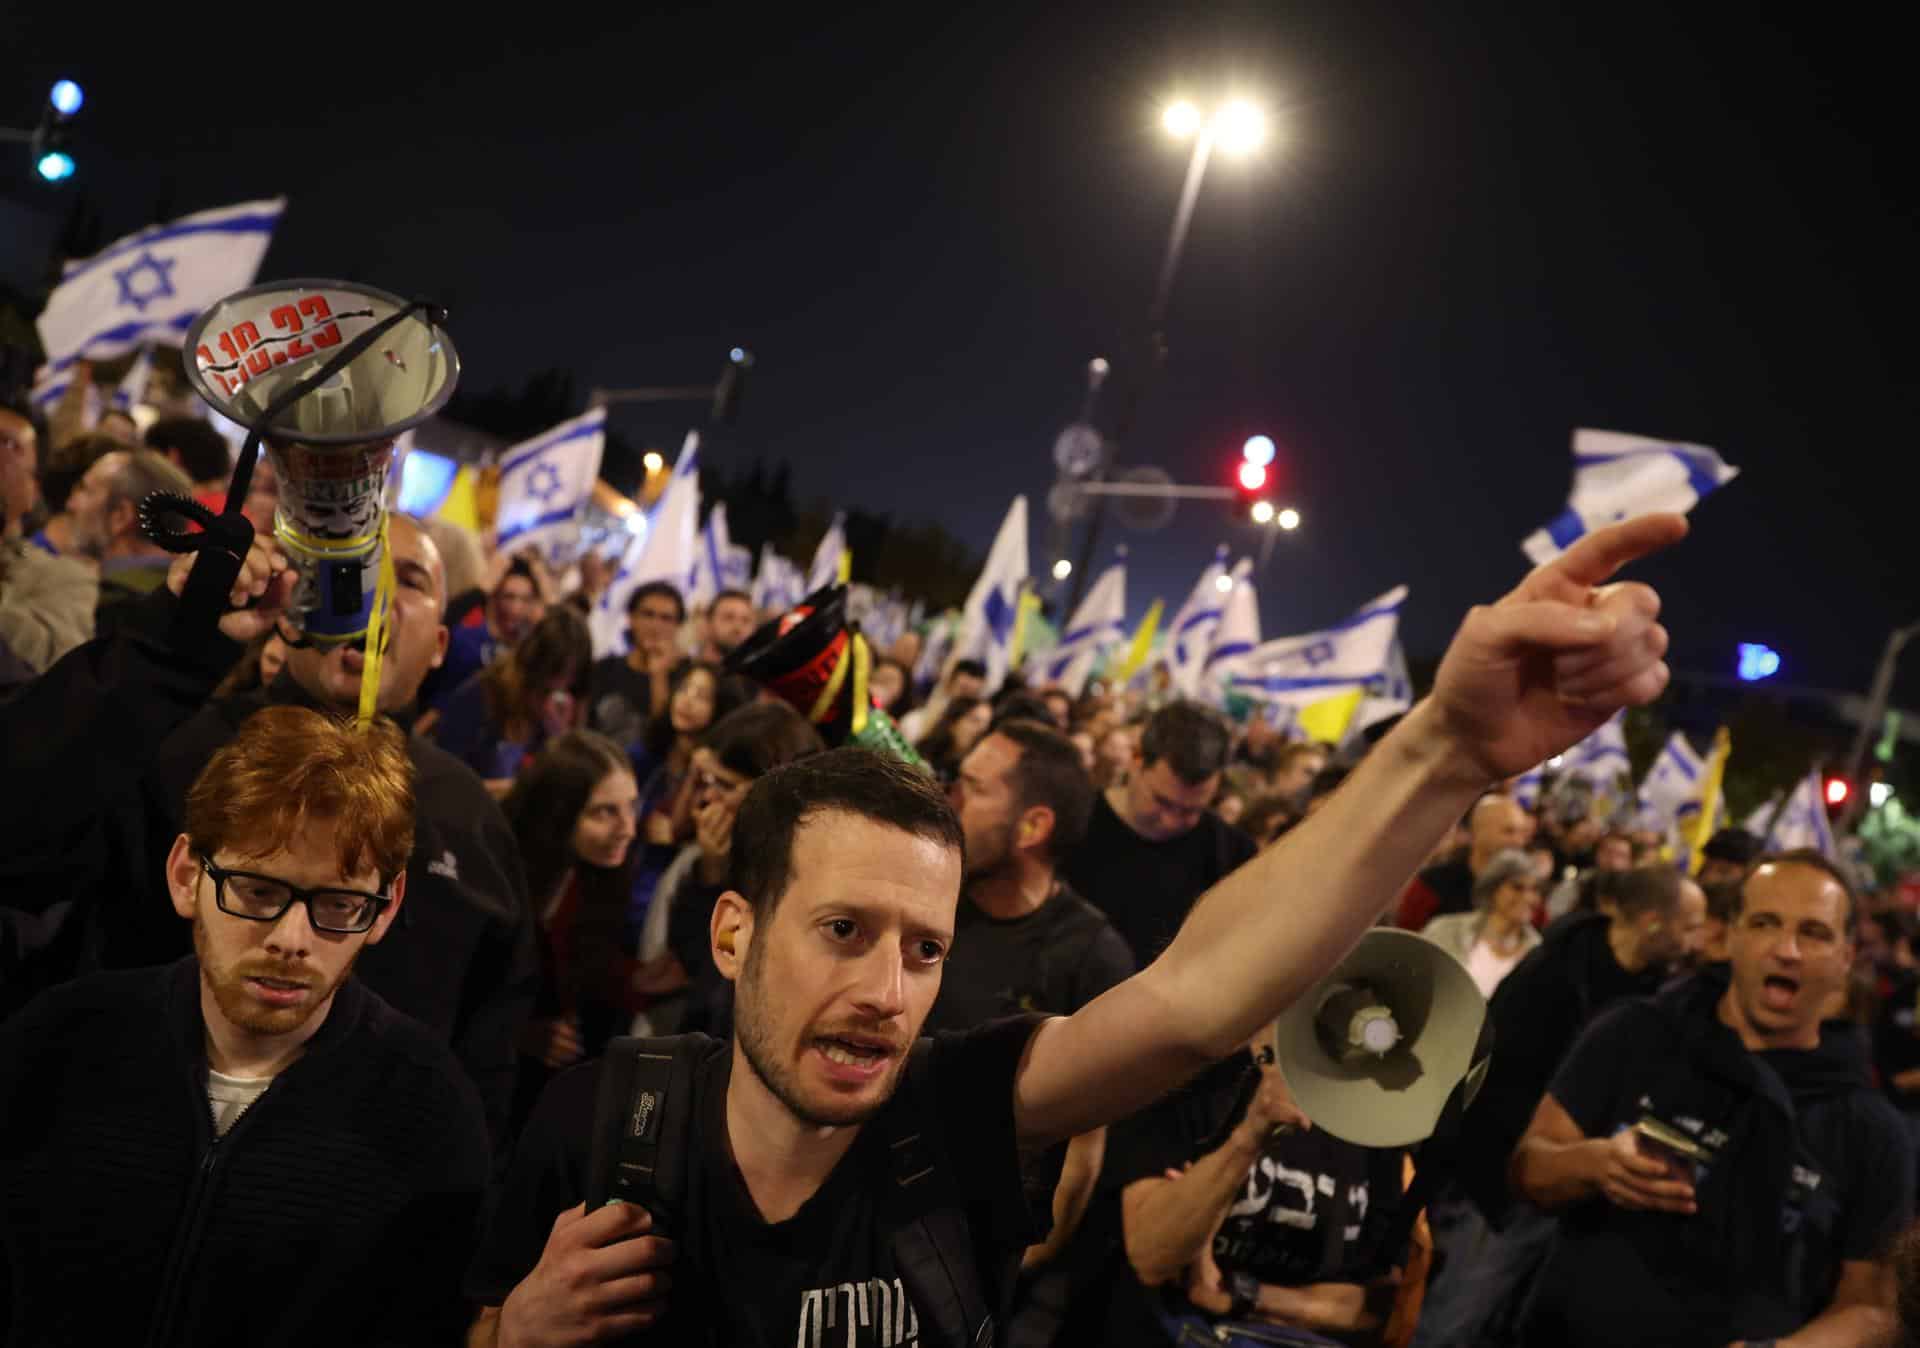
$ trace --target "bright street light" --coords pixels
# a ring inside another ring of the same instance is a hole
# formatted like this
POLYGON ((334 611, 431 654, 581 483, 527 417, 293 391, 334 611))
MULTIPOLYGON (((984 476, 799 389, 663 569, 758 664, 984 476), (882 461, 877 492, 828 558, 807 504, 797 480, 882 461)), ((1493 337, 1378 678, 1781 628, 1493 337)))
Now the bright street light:
POLYGON ((1241 463, 1237 474, 1240 485, 1248 491, 1259 491, 1267 482, 1267 469, 1259 463, 1248 460, 1241 463))
POLYGON ((1259 107, 1245 100, 1234 100, 1220 109, 1215 118, 1215 134, 1222 149, 1232 155, 1248 154, 1260 147, 1266 138, 1267 128, 1265 115, 1259 107))
POLYGON ((48 182, 58 182, 71 177, 75 171, 75 162, 71 156, 62 151, 51 151, 42 155, 36 163, 36 170, 41 178, 48 182))
POLYGON ((1063 558, 1055 562, 1052 569, 1053 578, 1057 580, 1064 580, 1072 573, 1072 564, 1070 560, 1063 558))
POLYGON ((1247 439, 1243 447, 1243 457, 1247 462, 1265 466, 1272 463, 1276 454, 1275 444, 1270 437, 1263 435, 1256 435, 1247 439))
POLYGON ((61 79, 52 86, 49 99, 52 106, 62 117, 70 117, 77 113, 83 104, 84 96, 81 87, 70 79, 61 79))
POLYGON ((1275 510, 1271 502, 1264 500, 1255 501, 1251 510, 1251 516, 1255 523, 1264 525, 1273 520, 1275 515, 1275 510))
POLYGON ((1882 781, 1872 782, 1869 788, 1870 803, 1875 808, 1883 807, 1893 795, 1893 788, 1890 783, 1882 781))
POLYGON ((660 472, 664 467, 664 458, 658 451, 647 451, 643 457, 643 465, 646 471, 650 475, 660 472))
POLYGON ((1290 531, 1297 528, 1301 522, 1301 518, 1298 512, 1290 507, 1279 511, 1275 520, 1279 528, 1290 531))
POLYGON ((1222 574, 1216 578, 1215 585, 1217 591, 1224 594, 1232 590, 1234 583, 1233 578, 1227 574, 1222 574))
POLYGON ((1184 139, 1198 131, 1202 122, 1202 114, 1194 104, 1185 100, 1179 100, 1165 107, 1162 118, 1163 128, 1174 137, 1184 139))

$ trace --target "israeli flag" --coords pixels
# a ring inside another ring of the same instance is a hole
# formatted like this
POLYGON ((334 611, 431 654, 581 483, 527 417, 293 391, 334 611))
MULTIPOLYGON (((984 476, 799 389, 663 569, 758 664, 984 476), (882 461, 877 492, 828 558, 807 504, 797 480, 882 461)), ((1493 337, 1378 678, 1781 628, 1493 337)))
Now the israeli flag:
POLYGON ((1255 648, 1230 683, 1235 692, 1295 713, 1340 694, 1364 691, 1387 672, 1397 636, 1400 613, 1409 591, 1403 584, 1379 596, 1336 625, 1321 631, 1267 642, 1255 648))
POLYGON ((1765 847, 1769 852, 1811 848, 1830 859, 1838 860, 1838 853, 1828 816, 1820 773, 1816 769, 1804 777, 1773 816, 1771 824, 1764 833, 1765 847))
POLYGON ((1540 799, 1545 777, 1545 765, 1537 765, 1512 780, 1509 791, 1514 800, 1526 809, 1532 810, 1540 799))
POLYGON ((1077 701, 1100 657, 1126 638, 1125 615, 1126 608, 1124 550, 1119 558, 1099 577, 1072 616, 1045 666, 1044 681, 1060 686, 1077 701))
POLYGON ((1649 769, 1638 790, 1640 804, 1639 821, 1642 826, 1665 833, 1675 826, 1682 808, 1699 800, 1705 766, 1704 761, 1683 734, 1675 732, 1669 738, 1649 769))
POLYGON ((1403 648, 1396 635, 1390 649, 1386 669, 1367 683, 1365 693, 1350 723, 1349 739, 1379 722, 1408 711, 1412 705, 1412 685, 1403 648))
POLYGON ((1630 772, 1630 761, 1624 734, 1624 710, 1615 714, 1565 753, 1561 770, 1562 780, 1584 780, 1590 782, 1610 782, 1620 774, 1630 772))
POLYGON ((771 544, 763 544, 760 553, 759 567, 753 581, 752 597, 755 607, 763 613, 784 612, 800 602, 806 596, 803 579, 797 565, 774 551, 771 544))
POLYGON ((126 236, 94 256, 69 265, 36 322, 47 361, 35 383, 31 400, 44 411, 68 389, 75 361, 107 360, 154 341, 178 347, 198 314, 215 301, 252 284, 286 204, 282 197, 197 213, 126 236))
POLYGON ((506 450, 501 458, 495 532, 495 549, 510 554, 529 547, 537 549, 550 566, 559 571, 572 561, 580 538, 580 518, 598 479, 605 443, 606 409, 596 408, 506 450))
POLYGON ((1166 628, 1161 658, 1168 668, 1172 690, 1179 696, 1197 696, 1200 690, 1200 677, 1212 647, 1214 634, 1225 613, 1226 587, 1220 583, 1227 575, 1227 544, 1219 544, 1212 560, 1203 571, 1189 595, 1166 628))
POLYGON ((925 636, 921 652, 913 671, 914 688, 922 692, 931 689, 939 679, 951 654, 958 630, 960 617, 954 610, 947 610, 933 619, 925 636))
POLYGON ((705 525, 701 528, 691 584, 686 599, 691 608, 705 608, 723 589, 745 589, 749 553, 731 542, 724 502, 716 502, 710 511, 705 525))
POLYGON ((1704 446, 1664 441, 1615 432, 1579 429, 1573 433, 1574 485, 1566 510, 1520 544, 1524 552, 1536 565, 1553 559, 1588 532, 1635 517, 1658 512, 1687 512, 1701 499, 1736 476, 1739 470, 1725 463, 1715 450, 1704 446))
POLYGON ((629 644, 627 605, 632 592, 642 584, 655 580, 670 583, 684 596, 690 587, 697 554, 699 499, 698 464, 699 432, 689 430, 668 483, 654 510, 652 524, 638 543, 630 545, 626 556, 592 611, 590 623, 596 657, 623 653, 629 644))
POLYGON ((961 627, 953 649, 962 658, 978 658, 987 665, 986 687, 990 693, 997 690, 1005 679, 1022 591, 1029 578, 1027 501, 1024 495, 1015 497, 990 549, 986 564, 970 591, 962 611, 961 627))
POLYGON ((1228 575, 1230 586, 1225 595, 1222 618, 1213 631, 1213 641, 1201 668, 1201 697, 1217 706, 1224 706, 1233 677, 1247 667, 1250 657, 1261 642, 1256 588, 1251 581, 1252 559, 1242 558, 1228 575))
POLYGON ((146 400, 146 391, 153 369, 152 346, 143 346, 117 387, 111 399, 112 407, 118 411, 131 413, 132 409, 146 400))
POLYGON ((844 529, 845 519, 844 512, 837 512, 816 548, 806 576, 805 591, 809 595, 821 588, 838 582, 842 555, 847 551, 844 529))

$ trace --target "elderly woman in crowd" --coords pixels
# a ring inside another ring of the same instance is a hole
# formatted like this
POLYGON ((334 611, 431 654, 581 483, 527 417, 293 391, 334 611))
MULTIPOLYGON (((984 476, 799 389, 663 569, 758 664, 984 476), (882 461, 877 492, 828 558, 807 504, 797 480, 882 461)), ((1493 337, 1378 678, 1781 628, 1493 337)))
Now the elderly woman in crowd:
POLYGON ((1527 854, 1514 848, 1497 852, 1475 878, 1472 890, 1474 911, 1435 917, 1418 933, 1452 953, 1468 971, 1484 996, 1491 997, 1498 984, 1542 938, 1533 923, 1542 900, 1542 889, 1536 866, 1527 854))

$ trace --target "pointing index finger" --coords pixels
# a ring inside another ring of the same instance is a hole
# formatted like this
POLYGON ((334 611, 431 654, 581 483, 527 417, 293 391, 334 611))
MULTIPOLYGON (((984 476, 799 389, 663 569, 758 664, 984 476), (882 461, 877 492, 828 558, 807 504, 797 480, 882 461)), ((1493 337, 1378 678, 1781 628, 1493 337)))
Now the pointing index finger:
POLYGON ((1622 567, 1680 541, 1689 530, 1685 518, 1679 514, 1665 513, 1642 516, 1613 525, 1580 538, 1567 551, 1535 572, 1533 578, 1566 581, 1583 588, 1603 584, 1622 567))

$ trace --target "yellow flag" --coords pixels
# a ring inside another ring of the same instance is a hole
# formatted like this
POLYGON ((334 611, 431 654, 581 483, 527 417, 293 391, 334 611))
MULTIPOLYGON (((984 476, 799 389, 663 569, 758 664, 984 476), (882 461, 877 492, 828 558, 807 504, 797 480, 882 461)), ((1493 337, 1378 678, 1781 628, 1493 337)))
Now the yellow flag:
POLYGON ((476 471, 473 467, 464 465, 459 468, 444 500, 434 513, 435 517, 479 532, 480 526, 476 471))
POLYGON ((1347 728, 1364 695, 1364 688, 1355 688, 1312 703, 1297 713, 1297 723, 1310 739, 1321 743, 1337 745, 1344 739, 1347 728))
POLYGON ((837 582, 844 586, 850 582, 851 566, 851 553, 849 549, 843 548, 839 555, 837 566, 837 582))
POLYGON ((1717 730, 1703 773, 1700 800, 1700 812, 1689 847, 1689 874, 1697 874, 1704 862, 1704 847, 1714 832, 1722 811, 1721 790, 1725 767, 1731 748, 1730 732, 1723 726, 1717 730))
POLYGON ((1124 659, 1108 679, 1109 685, 1120 685, 1131 679, 1144 664, 1149 655, 1163 609, 1162 600, 1155 598, 1133 638, 1124 659))
POLYGON ((1030 590, 1022 590, 1017 608, 1016 621, 1009 648, 1008 667, 1017 669, 1023 654, 1030 616, 1039 610, 1041 603, 1040 595, 1030 590))

